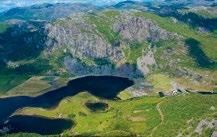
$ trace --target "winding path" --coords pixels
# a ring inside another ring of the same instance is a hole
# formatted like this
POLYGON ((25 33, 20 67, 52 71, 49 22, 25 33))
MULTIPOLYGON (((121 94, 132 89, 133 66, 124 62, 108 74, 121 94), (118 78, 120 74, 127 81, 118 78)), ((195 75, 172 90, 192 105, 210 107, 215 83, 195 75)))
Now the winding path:
POLYGON ((156 131, 159 126, 163 124, 164 120, 164 116, 162 110, 161 112, 160 105, 164 102, 162 101, 158 103, 156 107, 157 110, 160 116, 161 121, 157 126, 153 128, 151 134, 148 136, 152 137, 154 132, 156 131))

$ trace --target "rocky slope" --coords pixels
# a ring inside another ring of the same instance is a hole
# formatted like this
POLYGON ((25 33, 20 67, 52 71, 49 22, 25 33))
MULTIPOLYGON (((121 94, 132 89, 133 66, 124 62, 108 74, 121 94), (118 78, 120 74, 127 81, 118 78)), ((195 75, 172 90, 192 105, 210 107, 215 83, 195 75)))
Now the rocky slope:
MULTIPOLYGON (((113 23, 107 26, 114 34, 119 36, 120 38, 116 40, 112 41, 108 41, 106 36, 102 32, 99 28, 101 26, 94 24, 90 23, 88 15, 75 15, 68 18, 51 24, 47 24, 46 28, 49 39, 50 37, 47 47, 51 47, 51 52, 56 50, 60 50, 64 48, 64 52, 68 52, 71 56, 71 57, 68 56, 64 58, 64 63, 68 71, 74 73, 75 75, 96 74, 111 74, 123 76, 136 77, 140 75, 146 75, 148 72, 147 66, 142 65, 147 69, 140 68, 144 71, 140 70, 135 66, 137 62, 134 64, 129 64, 123 51, 124 48, 135 42, 142 43, 146 41, 151 41, 155 42, 161 40, 171 39, 177 36, 177 34, 171 33, 161 28, 153 22, 151 20, 133 16, 129 13, 122 13, 114 17, 113 23), (93 64, 87 62, 86 64, 83 62, 84 58, 88 59, 93 61, 93 64)), ((99 20, 106 18, 105 15, 98 15, 99 20)), ((147 60, 147 58, 142 58, 139 60, 147 60)), ((138 65, 142 66, 140 61, 138 61, 138 65)), ((153 62, 155 61, 150 61, 150 66, 153 62)))
MULTIPOLYGON (((1 54, 0 64, 2 67, 1 73, 14 73, 20 75, 63 75, 72 76, 95 75, 115 75, 133 78, 137 83, 133 90, 136 96, 140 95, 144 95, 144 92, 157 91, 178 91, 179 89, 200 90, 199 84, 204 82, 205 87, 211 87, 203 89, 215 89, 215 78, 209 80, 206 76, 213 70, 205 66, 200 66, 200 59, 203 59, 203 62, 213 62, 212 67, 215 68, 215 56, 212 56, 212 61, 200 47, 192 48, 190 44, 195 44, 194 40, 188 39, 185 34, 190 30, 184 26, 184 31, 176 31, 175 28, 183 28, 173 18, 164 20, 159 17, 152 18, 153 14, 138 10, 130 10, 104 9, 89 11, 91 7, 82 8, 78 11, 74 11, 75 7, 65 8, 70 11, 63 14, 58 14, 51 16, 52 20, 43 21, 13 20, 7 20, 8 29, 0 34, 0 56, 1 54), (160 83, 162 79, 166 79, 168 84, 159 89, 154 83, 160 83), (197 86, 190 86, 184 82, 186 79, 197 84, 197 86), (173 26, 173 30, 164 25, 171 25, 166 21, 170 21, 173 26), (203 67, 208 68, 208 70, 203 70, 203 67), (198 51, 203 54, 197 55, 198 51), (58 18, 59 16, 63 17, 68 16, 64 18, 58 18), (86 10, 90 12, 81 12, 86 10), (196 72, 192 72, 197 68, 196 72), (175 89, 173 85, 177 85, 175 89), (204 71, 207 73, 202 74, 204 71)), ((52 11, 58 9, 64 5, 47 5, 48 11, 52 11)), ((35 7, 36 11, 43 11, 46 5, 35 7)), ((196 36, 204 37, 195 32, 196 36)), ((200 45, 199 41, 196 46, 200 45)))

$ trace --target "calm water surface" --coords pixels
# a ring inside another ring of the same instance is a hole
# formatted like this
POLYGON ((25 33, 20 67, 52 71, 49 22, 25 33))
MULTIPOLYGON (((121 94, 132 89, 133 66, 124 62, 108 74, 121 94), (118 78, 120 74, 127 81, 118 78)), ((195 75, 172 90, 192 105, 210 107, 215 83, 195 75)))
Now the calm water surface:
MULTIPOLYGON (((118 93, 129 87, 135 83, 133 81, 127 78, 118 77, 112 76, 87 76, 70 81, 67 86, 51 91, 36 97, 21 96, 15 97, 4 98, 0 99, 0 130, 4 128, 10 128, 10 133, 17 132, 23 132, 43 134, 58 134, 62 132, 67 129, 72 128, 73 122, 68 120, 62 119, 52 119, 39 117, 29 116, 17 116, 9 117, 17 110, 26 107, 50 108, 55 107, 63 99, 70 96, 73 96, 81 92, 86 91, 97 97, 108 99, 112 99, 112 100, 117 98, 118 93)), ((102 107, 102 104, 96 104, 96 106, 102 107)))

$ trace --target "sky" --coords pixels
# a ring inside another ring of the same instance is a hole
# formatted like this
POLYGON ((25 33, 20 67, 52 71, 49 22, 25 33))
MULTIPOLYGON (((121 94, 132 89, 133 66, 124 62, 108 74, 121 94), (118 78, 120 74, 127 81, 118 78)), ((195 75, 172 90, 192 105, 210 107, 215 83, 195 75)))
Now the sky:
MULTIPOLYGON (((29 6, 37 4, 48 3, 79 3, 77 2, 84 3, 89 3, 97 5, 103 5, 114 4, 120 2, 125 1, 127 0, 0 0, 0 12, 11 9, 11 8, 20 7, 29 6)), ((146 1, 144 0, 131 0, 134 1, 146 1)))

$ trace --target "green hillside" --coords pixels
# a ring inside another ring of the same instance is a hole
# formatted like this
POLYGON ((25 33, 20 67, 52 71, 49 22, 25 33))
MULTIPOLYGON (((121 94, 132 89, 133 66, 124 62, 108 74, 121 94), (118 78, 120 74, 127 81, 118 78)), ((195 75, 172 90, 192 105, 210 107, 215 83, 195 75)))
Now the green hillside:
MULTIPOLYGON (((22 20, 7 20, 0 24, 0 136, 11 137, 24 137, 28 136, 42 137, 38 132, 28 133, 21 132, 9 134, 4 133, 10 125, 10 119, 17 115, 54 119, 63 119, 71 120, 74 125, 69 129, 64 130, 63 134, 43 136, 61 136, 65 137, 72 136, 116 136, 166 137, 208 137, 217 131, 217 56, 217 27, 214 26, 215 22, 210 25, 204 22, 216 21, 215 6, 207 6, 206 8, 196 7, 189 10, 189 6, 177 8, 176 5, 169 7, 155 3, 143 4, 136 2, 127 1, 114 6, 102 7, 86 7, 60 4, 55 5, 45 5, 37 7, 26 7, 22 17, 22 12, 18 14, 22 20), (109 81, 111 92, 107 97, 102 85, 93 81, 97 86, 92 88, 92 82, 86 83, 81 79, 90 76, 113 76, 113 78, 125 78, 131 82, 130 87, 120 87, 121 91, 117 90, 112 86, 119 83, 109 81), (40 15, 33 13, 39 10, 43 15, 42 20, 34 19, 40 15), (64 6, 69 9, 59 10, 64 6), (193 25, 198 19, 198 24, 193 25), (73 9, 80 7, 78 11, 73 9), (56 13, 50 13, 56 9, 56 13), (31 18, 30 14, 36 16, 31 18), (69 11, 73 11, 71 15, 69 11), (180 18, 176 16, 180 14, 180 18)), ((12 12, 8 19, 16 17, 12 12)), ((17 10, 22 11, 22 8, 17 10)))
MULTIPOLYGON (((160 98, 158 97, 145 97, 126 100, 113 101, 100 99, 92 96, 86 93, 81 93, 79 95, 65 99, 58 106, 58 107, 52 110, 41 109, 31 108, 27 108, 17 113, 20 114, 35 115, 39 115, 56 118, 60 115, 64 118, 68 118, 73 120, 76 124, 73 128, 64 132, 64 135, 81 135, 90 136, 94 135, 105 136, 112 134, 118 136, 132 136, 136 135, 147 136, 151 135, 156 137, 161 136, 166 136, 171 137, 176 136, 181 133, 182 135, 186 135, 198 136, 198 134, 194 132, 200 121, 206 119, 211 120, 216 117, 216 111, 210 108, 217 108, 216 103, 217 99, 216 95, 206 96, 194 94, 186 94, 173 97, 160 98), (109 106, 108 110, 94 112, 87 108, 84 104, 89 101, 92 102, 106 102, 109 106), (200 101, 203 100, 203 103, 200 101)), ((214 129, 209 129, 208 127, 204 127, 202 131, 203 136, 209 136, 214 129)))

